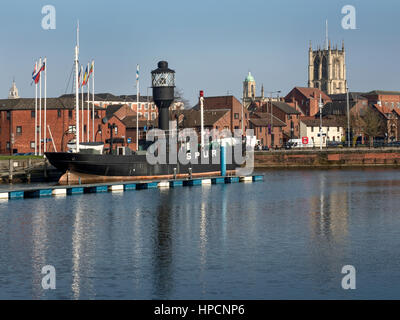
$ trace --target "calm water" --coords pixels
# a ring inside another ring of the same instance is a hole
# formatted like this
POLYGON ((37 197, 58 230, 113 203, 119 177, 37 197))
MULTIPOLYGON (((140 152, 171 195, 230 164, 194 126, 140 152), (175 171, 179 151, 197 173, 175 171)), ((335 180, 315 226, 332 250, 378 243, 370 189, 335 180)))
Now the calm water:
POLYGON ((0 203, 0 298, 51 299, 213 299, 346 298, 400 298, 400 171, 389 169, 371 169, 367 170, 351 170, 265 171, 265 182, 176 188, 168 190, 145 190, 128 192, 70 196, 65 198, 29 199, 0 203), (50 292, 41 289, 41 268, 45 265, 54 265, 57 273, 57 289, 50 292), (357 271, 357 289, 352 291, 341 289, 342 265, 354 265, 357 271))

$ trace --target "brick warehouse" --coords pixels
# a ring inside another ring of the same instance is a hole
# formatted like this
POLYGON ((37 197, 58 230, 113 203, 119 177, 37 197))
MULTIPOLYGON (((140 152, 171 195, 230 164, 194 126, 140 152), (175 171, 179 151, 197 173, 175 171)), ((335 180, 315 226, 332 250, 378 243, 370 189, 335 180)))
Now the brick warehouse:
MULTIPOLYGON (((35 119, 35 100, 30 98, 24 99, 8 99, 0 100, 0 154, 29 153, 34 152, 34 147, 35 137, 34 133, 35 119)), ((47 124, 50 128, 57 151, 66 151, 68 141, 74 138, 75 122, 75 100, 71 95, 57 98, 47 98, 47 124)), ((107 126, 102 125, 101 120, 106 114, 105 108, 95 107, 95 129, 96 133, 103 132, 104 139, 108 138, 107 132, 107 126)), ((47 151, 54 151, 53 143, 51 141, 47 143, 47 151)), ((97 133, 96 140, 102 142, 102 136, 97 133)), ((44 119, 44 110, 43 112, 44 101, 42 101, 42 122, 44 119)), ((85 105, 85 120, 84 124, 86 125, 87 113, 85 105)), ((47 129, 47 138, 50 138, 50 134, 47 129)), ((91 136, 91 122, 89 130, 91 136)), ((86 136, 87 125, 84 130, 86 136)), ((42 130, 42 140, 44 135, 42 130)))

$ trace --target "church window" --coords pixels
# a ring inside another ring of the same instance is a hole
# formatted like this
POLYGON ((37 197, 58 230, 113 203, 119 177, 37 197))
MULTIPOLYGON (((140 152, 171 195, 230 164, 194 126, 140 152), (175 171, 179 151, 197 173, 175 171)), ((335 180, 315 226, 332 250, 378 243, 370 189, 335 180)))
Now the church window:
POLYGON ((318 56, 317 56, 314 61, 314 80, 319 79, 319 74, 320 60, 318 56))
POLYGON ((327 79, 328 77, 328 65, 326 56, 324 56, 322 62, 322 77, 323 79, 327 79))

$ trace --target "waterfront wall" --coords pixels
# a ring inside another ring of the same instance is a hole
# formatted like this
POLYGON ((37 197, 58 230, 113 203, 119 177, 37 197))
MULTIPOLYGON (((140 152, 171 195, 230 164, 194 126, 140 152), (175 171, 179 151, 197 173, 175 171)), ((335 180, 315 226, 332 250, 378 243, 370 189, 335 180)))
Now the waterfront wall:
POLYGON ((10 159, 0 160, 0 183, 28 182, 57 181, 62 173, 55 168, 50 165, 47 160, 38 158, 16 158, 14 159, 10 159))
POLYGON ((358 149, 352 148, 350 149, 326 149, 321 151, 316 149, 310 150, 295 150, 269 151, 255 152, 255 168, 270 168, 307 167, 311 168, 316 167, 346 167, 369 166, 400 166, 400 149, 358 149))

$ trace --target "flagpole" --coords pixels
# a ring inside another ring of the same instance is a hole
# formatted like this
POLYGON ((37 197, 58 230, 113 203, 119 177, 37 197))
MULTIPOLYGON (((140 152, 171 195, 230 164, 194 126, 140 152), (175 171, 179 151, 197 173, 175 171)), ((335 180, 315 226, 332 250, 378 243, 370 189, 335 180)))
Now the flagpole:
MULTIPOLYGON (((88 78, 87 80, 87 114, 87 142, 91 141, 90 140, 89 130, 90 124, 90 115, 89 111, 90 107, 90 82, 88 78)), ((88 66, 87 70, 89 70, 89 64, 88 62, 88 66)))
POLYGON ((44 152, 47 152, 47 138, 46 140, 47 134, 47 103, 46 99, 47 95, 47 57, 45 57, 44 60, 45 69, 44 86, 44 152))
POLYGON ((92 75, 92 109, 92 141, 95 142, 95 132, 94 125, 95 127, 94 118, 94 102, 95 104, 94 99, 95 91, 94 82, 94 78, 95 74, 94 69, 94 60, 92 60, 92 68, 93 66, 92 75))
MULTIPOLYGON (((38 100, 37 102, 38 86, 36 80, 35 82, 35 131, 34 129, 35 135, 35 155, 38 155, 37 137, 37 124, 38 120, 37 118, 38 100)), ((37 70, 38 64, 36 60, 35 67, 35 72, 37 72, 37 70)))
POLYGON ((40 57, 39 64, 39 103, 39 142, 39 155, 41 155, 41 148, 42 130, 42 110, 41 106, 42 94, 41 84, 42 80, 41 75, 42 60, 40 57))
POLYGON ((82 143, 84 140, 84 91, 82 79, 83 79, 83 65, 81 65, 81 79, 77 80, 79 81, 79 85, 81 88, 81 99, 82 97, 81 106, 81 116, 82 120, 81 129, 82 130, 81 137, 82 143))
POLYGON ((139 65, 137 65, 136 79, 137 97, 137 107, 136 125, 136 151, 138 151, 139 145, 139 90, 140 92, 139 83, 139 65))

